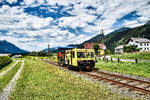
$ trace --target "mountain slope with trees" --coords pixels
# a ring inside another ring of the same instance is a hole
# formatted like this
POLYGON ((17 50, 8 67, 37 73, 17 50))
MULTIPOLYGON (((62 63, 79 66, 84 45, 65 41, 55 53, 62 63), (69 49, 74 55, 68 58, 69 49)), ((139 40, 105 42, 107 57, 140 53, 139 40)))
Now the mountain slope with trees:
MULTIPOLYGON (((114 48, 119 45, 123 45, 127 43, 125 42, 127 42, 129 38, 133 37, 136 38, 140 37, 141 38, 145 38, 150 39, 150 24, 148 24, 149 22, 144 25, 138 27, 132 28, 127 28, 121 31, 119 31, 117 30, 105 36, 105 42, 104 42, 108 49, 112 50, 113 52, 114 50, 114 48)), ((101 42, 102 40, 102 35, 101 34, 94 37, 87 41, 85 41, 85 42, 80 45, 82 45, 87 42, 101 42)))

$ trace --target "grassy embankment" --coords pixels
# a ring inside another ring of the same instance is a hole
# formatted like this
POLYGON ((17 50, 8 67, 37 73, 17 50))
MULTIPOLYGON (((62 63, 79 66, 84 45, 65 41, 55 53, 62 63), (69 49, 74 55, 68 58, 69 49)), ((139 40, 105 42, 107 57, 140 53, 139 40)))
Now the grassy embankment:
POLYGON ((16 62, 14 61, 12 62, 8 65, 4 67, 1 69, 0 68, 0 73, 6 70, 10 67, 16 62))
POLYGON ((148 77, 150 77, 150 62, 145 62, 143 63, 141 62, 137 64, 134 62, 123 62, 117 63, 116 61, 112 62, 111 61, 107 62, 105 62, 101 60, 99 60, 96 65, 96 68, 98 68, 102 70, 106 70, 111 71, 124 73, 129 74, 141 76, 148 77))
POLYGON ((148 52, 140 52, 132 54, 126 54, 112 55, 111 57, 125 59, 133 59, 146 60, 150 60, 150 51, 146 51, 148 52))
POLYGON ((15 88, 11 95, 10 99, 13 100, 38 100, 131 100, 127 98, 122 98, 116 94, 111 93, 106 87, 84 80, 73 75, 68 72, 65 72, 55 67, 37 59, 31 60, 26 59, 24 68, 20 78, 17 83, 15 88))
POLYGON ((21 66, 21 62, 18 62, 17 65, 7 72, 5 75, 1 76, 0 77, 0 93, 1 93, 3 88, 7 85, 16 73, 20 67, 21 66))

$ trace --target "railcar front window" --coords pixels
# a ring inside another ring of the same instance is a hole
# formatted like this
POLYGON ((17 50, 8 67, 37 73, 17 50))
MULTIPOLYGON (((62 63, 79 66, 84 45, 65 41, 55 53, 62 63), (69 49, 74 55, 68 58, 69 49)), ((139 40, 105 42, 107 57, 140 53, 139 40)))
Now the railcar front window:
POLYGON ((77 55, 78 58, 85 58, 86 56, 85 57, 85 52, 78 52, 77 55))
POLYGON ((94 58, 94 53, 92 52, 88 52, 87 55, 88 58, 94 58))

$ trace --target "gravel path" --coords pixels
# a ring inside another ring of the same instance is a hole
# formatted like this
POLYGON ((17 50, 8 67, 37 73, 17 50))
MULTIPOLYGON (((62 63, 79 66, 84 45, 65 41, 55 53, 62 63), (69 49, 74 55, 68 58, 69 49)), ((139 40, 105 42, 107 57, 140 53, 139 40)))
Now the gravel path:
POLYGON ((17 60, 15 64, 14 64, 6 70, 0 73, 0 76, 3 76, 5 74, 15 66, 16 66, 16 64, 20 61, 17 60))
POLYGON ((8 100, 9 96, 11 93, 11 91, 15 85, 16 81, 17 81, 24 66, 24 62, 22 59, 22 63, 21 66, 18 71, 9 83, 3 90, 3 91, 0 95, 0 100, 8 100))

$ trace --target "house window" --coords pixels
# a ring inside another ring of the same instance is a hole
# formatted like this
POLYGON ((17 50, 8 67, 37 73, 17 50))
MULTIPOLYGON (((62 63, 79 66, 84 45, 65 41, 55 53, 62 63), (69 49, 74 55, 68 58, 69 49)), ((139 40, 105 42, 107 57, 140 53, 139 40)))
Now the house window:
POLYGON ((142 43, 140 43, 140 46, 142 46, 142 43))
POLYGON ((147 45, 148 46, 149 46, 148 42, 147 45))
POLYGON ((149 50, 149 48, 146 49, 149 50))
POLYGON ((146 51, 146 48, 145 49, 146 51))
POLYGON ((146 42, 145 45, 146 47, 146 42))

